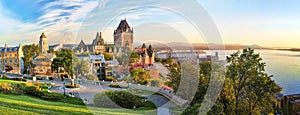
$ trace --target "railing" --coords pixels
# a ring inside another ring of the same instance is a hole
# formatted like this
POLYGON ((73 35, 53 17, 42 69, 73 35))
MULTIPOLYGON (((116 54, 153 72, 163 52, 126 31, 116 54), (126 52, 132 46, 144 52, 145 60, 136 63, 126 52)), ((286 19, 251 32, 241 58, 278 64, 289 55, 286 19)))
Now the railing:
POLYGON ((188 101, 181 98, 177 96, 173 93, 162 89, 156 87, 152 87, 143 85, 134 84, 130 84, 129 87, 139 89, 150 91, 154 92, 158 92, 158 93, 163 95, 165 97, 169 99, 177 104, 181 106, 182 105, 186 103, 187 101, 188 103, 188 101))
POLYGON ((157 92, 167 98, 179 105, 182 105, 189 101, 187 101, 177 96, 173 93, 162 89, 157 87, 153 87, 144 85, 135 84, 129 83, 129 86, 127 83, 123 82, 115 82, 101 81, 85 80, 75 80, 75 84, 82 84, 99 85, 105 85, 107 86, 113 83, 116 83, 123 86, 126 85, 127 85, 131 88, 144 90, 153 92, 157 92))

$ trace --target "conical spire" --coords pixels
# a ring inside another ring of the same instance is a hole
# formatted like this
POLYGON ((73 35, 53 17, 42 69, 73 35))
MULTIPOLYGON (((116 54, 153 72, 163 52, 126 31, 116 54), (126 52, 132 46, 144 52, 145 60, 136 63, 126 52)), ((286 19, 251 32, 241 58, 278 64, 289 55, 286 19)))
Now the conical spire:
POLYGON ((152 50, 152 48, 151 44, 150 44, 148 49, 151 50, 152 50))
POLYGON ((45 32, 43 32, 40 37, 41 38, 47 38, 44 33, 45 32))
POLYGON ((97 32, 96 37, 97 40, 99 37, 99 32, 97 32))
POLYGON ((146 48, 145 42, 144 44, 143 42, 142 48, 146 48))

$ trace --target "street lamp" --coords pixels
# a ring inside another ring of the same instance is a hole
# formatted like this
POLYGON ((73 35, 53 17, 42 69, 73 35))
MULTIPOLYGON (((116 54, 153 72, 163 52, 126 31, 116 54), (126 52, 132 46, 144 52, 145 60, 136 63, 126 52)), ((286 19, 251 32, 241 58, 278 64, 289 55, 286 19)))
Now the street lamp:
MULTIPOLYGON (((65 84, 65 79, 63 78, 64 76, 62 77, 62 80, 63 80, 63 90, 64 90, 64 98, 66 98, 66 84, 65 84)), ((63 70, 64 71, 64 68, 63 67, 60 67, 58 68, 58 73, 60 72, 60 70, 63 70)), ((58 74, 59 75, 59 74, 58 74)))
POLYGON ((66 92, 65 89, 66 91, 65 83, 65 79, 63 85, 64 94, 64 98, 66 98, 66 92))

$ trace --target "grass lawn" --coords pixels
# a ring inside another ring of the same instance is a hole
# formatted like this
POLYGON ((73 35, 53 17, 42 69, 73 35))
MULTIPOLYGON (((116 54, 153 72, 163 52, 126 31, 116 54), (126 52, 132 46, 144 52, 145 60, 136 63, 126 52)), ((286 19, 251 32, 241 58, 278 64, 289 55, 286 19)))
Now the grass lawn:
POLYGON ((0 79, 0 83, 25 83, 27 82, 17 81, 7 79, 0 79))
POLYGON ((27 96, 22 96, 10 95, 0 94, 0 114, 52 114, 79 114, 86 115, 91 114, 112 115, 122 115, 126 114, 135 115, 143 115, 145 114, 150 115, 154 115, 156 114, 156 110, 146 110, 138 109, 134 110, 120 109, 100 108, 83 106, 84 105, 78 105, 59 102, 52 102, 33 97, 27 96))

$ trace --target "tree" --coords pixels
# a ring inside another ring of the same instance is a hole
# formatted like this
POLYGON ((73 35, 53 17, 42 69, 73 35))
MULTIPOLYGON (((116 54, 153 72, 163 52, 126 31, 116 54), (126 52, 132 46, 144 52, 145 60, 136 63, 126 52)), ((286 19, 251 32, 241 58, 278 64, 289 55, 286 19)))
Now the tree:
POLYGON ((130 56, 130 63, 137 63, 139 61, 140 55, 136 52, 132 52, 130 56))
POLYGON ((27 68, 32 68, 36 66, 32 63, 34 57, 36 57, 39 53, 39 46, 35 44, 30 44, 32 45, 24 45, 22 48, 23 53, 24 57, 23 56, 24 64, 25 69, 26 67, 25 71, 27 68))
POLYGON ((100 79, 98 80, 106 80, 107 76, 106 75, 106 71, 104 66, 100 67, 97 71, 98 75, 97 73, 97 77, 100 79))
POLYGON ((117 61, 121 64, 121 65, 126 66, 128 65, 130 60, 128 59, 130 59, 128 55, 124 53, 125 54, 123 54, 120 56, 116 56, 117 61))
POLYGON ((78 77, 78 75, 84 76, 87 75, 90 71, 90 65, 88 61, 86 60, 80 60, 76 58, 74 60, 74 67, 75 73, 78 77))
POLYGON ((132 52, 130 56, 130 58, 140 58, 140 55, 136 52, 132 52))
POLYGON ((141 85, 145 85, 149 83, 150 81, 150 73, 142 68, 138 67, 139 68, 135 68, 130 71, 131 75, 131 76, 135 82, 141 84, 141 85))
POLYGON ((169 79, 169 82, 168 80, 167 85, 173 88, 173 89, 175 93, 178 89, 180 83, 181 75, 180 68, 175 68, 171 67, 170 69, 169 67, 169 71, 170 71, 168 75, 169 79))
POLYGON ((96 80, 97 82, 98 78, 95 74, 91 73, 87 75, 87 80, 96 80))
POLYGON ((281 88, 271 79, 269 75, 265 73, 265 64, 259 54, 255 54, 253 49, 247 48, 249 49, 244 49, 242 53, 236 52, 227 57, 227 63, 228 65, 226 73, 227 81, 224 85, 232 85, 233 90, 234 94, 233 98, 235 106, 234 110, 236 115, 241 114, 257 114, 261 113, 265 114, 270 113, 273 111, 272 105, 275 103, 275 99, 273 96, 281 91, 281 88))
MULTIPOLYGON (((188 62, 181 62, 181 66, 180 67, 176 64, 172 63, 169 69, 170 71, 169 75, 170 79, 168 83, 168 85, 174 88, 174 91, 176 91, 176 95, 180 96, 185 99, 191 100, 191 102, 189 106, 184 110, 182 114, 195 115, 199 113, 199 108, 202 106, 207 106, 203 103, 204 99, 205 101, 210 103, 214 103, 214 105, 208 113, 207 112, 208 115, 223 114, 223 104, 218 101, 218 99, 216 103, 210 101, 215 97, 214 93, 210 94, 208 94, 207 93, 209 84, 212 78, 215 78, 212 80, 217 80, 222 79, 222 70, 221 65, 217 63, 213 63, 209 61, 204 61, 199 64, 199 66, 193 65, 192 67, 192 64, 188 62), (208 96, 207 97, 206 99, 205 97, 206 93, 208 96), (199 72, 199 74, 196 73, 199 72), (199 67, 198 69, 196 68, 199 67), (175 68, 180 68, 178 69, 175 68)), ((215 81, 216 85, 220 84, 215 81)))
POLYGON ((104 52, 104 56, 105 60, 111 60, 113 57, 111 54, 105 53, 104 52))
POLYGON ((62 49, 61 51, 57 51, 56 54, 57 57, 55 58, 54 59, 51 66, 52 66, 52 70, 58 72, 59 68, 59 67, 63 67, 65 72, 72 77, 73 77, 74 71, 73 63, 73 59, 77 58, 76 57, 71 49, 62 49))

